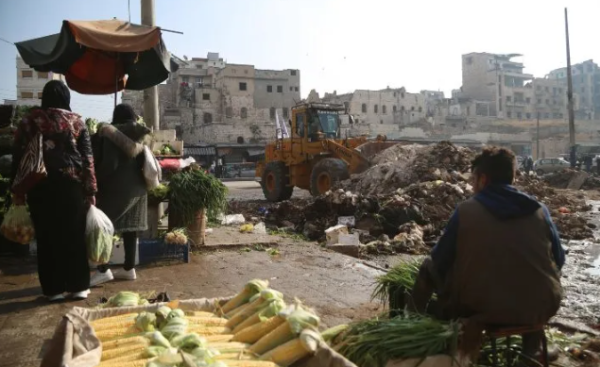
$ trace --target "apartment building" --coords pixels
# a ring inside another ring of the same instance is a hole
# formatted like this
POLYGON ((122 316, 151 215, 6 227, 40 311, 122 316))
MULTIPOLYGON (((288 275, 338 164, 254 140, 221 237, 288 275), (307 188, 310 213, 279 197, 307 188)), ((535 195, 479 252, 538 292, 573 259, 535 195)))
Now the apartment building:
MULTIPOLYGON (((179 136, 188 144, 211 143, 251 143, 264 142, 275 136, 276 119, 288 120, 291 109, 300 99, 300 71, 296 69, 274 70, 257 69, 254 65, 225 63, 218 53, 209 53, 206 58, 180 58, 173 55, 172 59, 180 68, 169 76, 167 83, 159 86, 159 100, 161 128, 177 130, 179 136)), ((123 102, 132 104, 138 113, 142 113, 142 93, 127 91, 123 93, 123 102)))
POLYGON ((20 56, 16 56, 17 87, 17 93, 16 100, 5 100, 5 104, 28 105, 40 105, 43 89, 46 83, 51 80, 65 80, 63 75, 51 72, 40 72, 36 71, 24 62, 20 56))
POLYGON ((490 103, 476 103, 474 114, 480 116, 495 116, 501 118, 525 118, 531 115, 533 95, 532 83, 534 76, 525 72, 523 63, 512 60, 523 55, 516 54, 470 53, 462 56, 462 81, 461 98, 477 101, 486 101, 490 103))
MULTIPOLYGON (((575 105, 574 107, 577 119, 594 119, 600 117, 600 67, 592 60, 588 60, 571 66, 572 72, 573 93, 575 105)), ((564 90, 565 99, 566 98, 567 76, 567 67, 552 70, 547 77, 564 90)))

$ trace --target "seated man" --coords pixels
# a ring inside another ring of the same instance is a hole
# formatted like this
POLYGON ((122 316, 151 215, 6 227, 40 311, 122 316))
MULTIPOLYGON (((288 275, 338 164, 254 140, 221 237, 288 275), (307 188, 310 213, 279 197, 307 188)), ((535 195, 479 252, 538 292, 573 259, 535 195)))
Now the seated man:
MULTIPOLYGON (((558 311, 562 296, 560 281, 560 271, 565 261, 565 255, 555 226, 546 207, 531 197, 511 186, 515 176, 515 157, 511 151, 501 148, 490 147, 483 150, 472 162, 472 177, 475 195, 470 199, 460 204, 450 219, 440 240, 422 265, 412 293, 412 309, 423 313, 433 291, 437 293, 446 318, 465 318, 471 327, 465 330, 465 339, 471 338, 471 344, 462 351, 469 353, 478 348, 478 340, 485 325, 508 326, 532 326, 546 323, 558 311)), ((542 333, 523 334, 523 349, 529 355, 534 355, 540 350, 542 333)))

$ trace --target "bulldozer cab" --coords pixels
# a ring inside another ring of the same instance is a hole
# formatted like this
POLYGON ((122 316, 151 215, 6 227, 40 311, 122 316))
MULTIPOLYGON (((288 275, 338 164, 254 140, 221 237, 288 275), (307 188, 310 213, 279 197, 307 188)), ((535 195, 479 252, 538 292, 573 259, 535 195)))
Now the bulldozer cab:
POLYGON ((345 112, 344 106, 338 105, 309 103, 311 104, 302 104, 292 109, 292 129, 294 137, 299 138, 307 139, 308 142, 313 142, 324 138, 331 139, 340 139, 340 114, 345 112))

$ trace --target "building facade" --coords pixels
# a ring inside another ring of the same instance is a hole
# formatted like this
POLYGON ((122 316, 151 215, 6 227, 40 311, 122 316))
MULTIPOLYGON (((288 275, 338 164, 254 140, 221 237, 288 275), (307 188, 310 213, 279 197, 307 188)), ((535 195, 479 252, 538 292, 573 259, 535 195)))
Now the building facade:
MULTIPOLYGON (((187 144, 226 143, 247 144, 267 141, 276 135, 276 118, 287 121, 292 107, 300 100, 300 71, 296 69, 276 70, 265 70, 257 69, 252 65, 227 63, 215 53, 209 53, 206 58, 181 59, 173 55, 172 60, 179 65, 179 69, 171 74, 167 83, 159 86, 159 100, 161 129, 176 129, 179 137, 187 144)), ((142 113, 142 93, 127 91, 123 93, 123 102, 133 105, 138 113, 142 113)))
POLYGON ((43 89, 46 83, 51 80, 61 80, 64 82, 65 80, 63 75, 51 72, 40 72, 36 71, 24 62, 20 56, 16 56, 17 87, 17 93, 16 100, 5 100, 5 104, 28 105, 40 105, 43 89))
MULTIPOLYGON (((588 60, 574 65, 573 64, 571 70, 573 87, 574 107, 577 119, 587 119, 591 120, 600 117, 600 67, 592 60, 588 60)), ((553 70, 548 75, 548 79, 553 81, 564 90, 563 94, 566 99, 567 77, 567 67, 553 70)))

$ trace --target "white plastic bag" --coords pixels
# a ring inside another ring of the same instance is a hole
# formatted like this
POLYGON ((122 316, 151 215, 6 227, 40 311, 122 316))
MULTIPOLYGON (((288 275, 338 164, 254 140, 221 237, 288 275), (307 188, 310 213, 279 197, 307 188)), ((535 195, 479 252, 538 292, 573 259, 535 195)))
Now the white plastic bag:
POLYGON ((110 219, 100 210, 96 206, 91 206, 87 214, 86 223, 86 244, 88 252, 88 260, 95 264, 105 264, 109 262, 112 253, 113 243, 114 227, 110 219))
POLYGON ((144 146, 144 161, 143 172, 146 183, 147 189, 151 190, 157 187, 160 183, 162 173, 160 165, 152 152, 148 146, 144 146))

